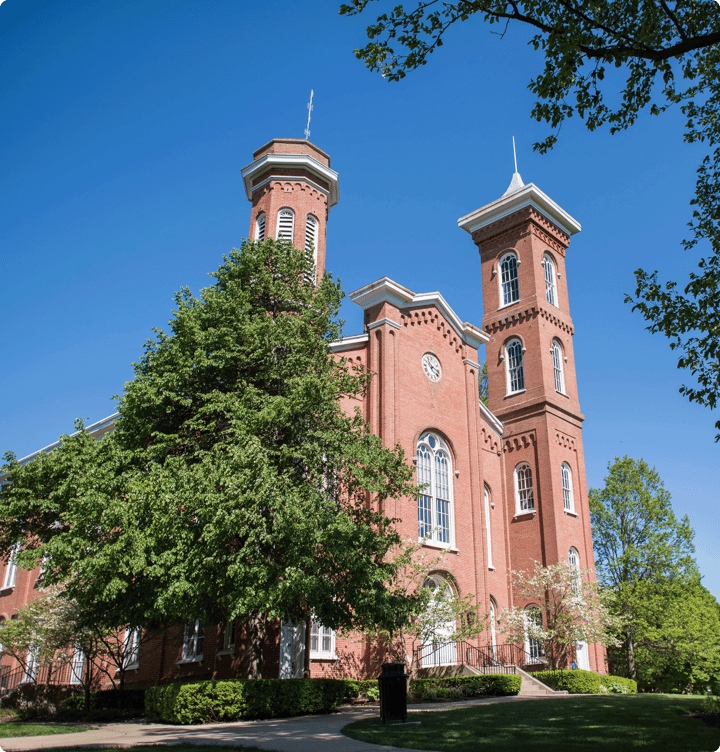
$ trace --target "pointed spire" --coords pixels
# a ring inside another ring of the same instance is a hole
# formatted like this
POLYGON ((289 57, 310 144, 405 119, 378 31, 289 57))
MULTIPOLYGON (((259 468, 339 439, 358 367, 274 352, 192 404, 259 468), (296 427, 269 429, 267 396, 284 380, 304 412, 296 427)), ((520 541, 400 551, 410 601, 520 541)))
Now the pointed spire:
POLYGON ((515 192, 524 186, 522 179, 517 169, 517 160, 516 153, 514 135, 513 138, 513 146, 514 160, 515 170, 510 184, 508 188, 503 195, 503 197, 515 192))

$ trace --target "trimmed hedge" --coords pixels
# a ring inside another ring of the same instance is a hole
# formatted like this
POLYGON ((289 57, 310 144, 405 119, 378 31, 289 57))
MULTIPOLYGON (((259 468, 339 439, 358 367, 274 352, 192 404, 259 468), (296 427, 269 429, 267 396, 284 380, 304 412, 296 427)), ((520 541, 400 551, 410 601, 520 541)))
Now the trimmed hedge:
POLYGON ((177 683, 149 688, 145 692, 145 708, 147 716, 171 723, 186 724, 231 721, 245 719, 278 717, 331 712, 343 701, 347 689, 346 680, 330 679, 238 679, 221 681, 212 680, 184 683, 177 683))
POLYGON ((345 691, 344 700, 360 699, 367 701, 375 701, 379 699, 379 685, 377 679, 366 680, 344 679, 345 687, 345 691))
POLYGON ((543 671, 531 673, 533 676, 554 690, 565 690, 571 694, 596 694, 600 692, 601 679, 599 675, 591 671, 581 670, 558 670, 556 671, 543 671))
POLYGON ((431 678, 425 679, 411 679, 409 685, 409 694, 411 698, 417 700, 458 699, 486 695, 517 695, 521 687, 521 676, 514 674, 488 674, 482 675, 431 678))
POLYGON ((600 675, 601 692, 603 689, 610 693, 637 693, 637 681, 623 677, 608 675, 600 675))
MULTIPOLYGON (((121 709, 137 711, 145 711, 145 689, 126 689, 122 690, 112 689, 90 692, 90 710, 110 710, 121 709)), ((59 710, 84 710, 85 702, 85 694, 75 694, 62 702, 59 710)))

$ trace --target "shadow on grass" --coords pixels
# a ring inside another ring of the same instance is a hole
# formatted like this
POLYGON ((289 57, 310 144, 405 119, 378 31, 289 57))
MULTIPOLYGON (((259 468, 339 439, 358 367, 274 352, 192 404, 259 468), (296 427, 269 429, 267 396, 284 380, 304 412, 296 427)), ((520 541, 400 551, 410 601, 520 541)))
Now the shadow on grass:
POLYGON ((517 752, 521 750, 556 752, 577 752, 583 750, 598 752, 626 752, 631 749, 646 752, 716 752, 720 746, 720 730, 684 715, 700 708, 701 699, 697 697, 662 695, 605 695, 536 701, 523 701, 494 705, 483 705, 446 711, 412 713, 408 719, 422 724, 383 726, 375 717, 347 725, 342 732, 352 738, 367 742, 443 752, 517 752))

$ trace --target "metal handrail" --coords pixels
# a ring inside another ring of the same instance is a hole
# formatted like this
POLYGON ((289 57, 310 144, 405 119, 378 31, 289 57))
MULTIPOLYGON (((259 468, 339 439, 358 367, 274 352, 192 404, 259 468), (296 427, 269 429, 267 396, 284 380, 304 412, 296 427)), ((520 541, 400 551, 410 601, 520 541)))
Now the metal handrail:
POLYGON ((52 663, 36 666, 29 678, 26 668, 20 667, 11 671, 9 667, 3 667, 0 671, 0 693, 10 692, 25 684, 46 685, 68 685, 79 684, 70 663, 65 663, 58 665, 52 663))

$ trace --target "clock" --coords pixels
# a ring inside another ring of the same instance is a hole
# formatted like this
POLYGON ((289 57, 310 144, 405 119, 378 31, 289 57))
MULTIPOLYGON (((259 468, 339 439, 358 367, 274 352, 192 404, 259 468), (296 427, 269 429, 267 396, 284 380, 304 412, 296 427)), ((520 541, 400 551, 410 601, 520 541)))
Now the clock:
POLYGON ((437 382, 441 379, 442 372, 440 364, 437 358, 431 353, 425 353, 422 358, 422 367, 428 379, 433 382, 437 382))

